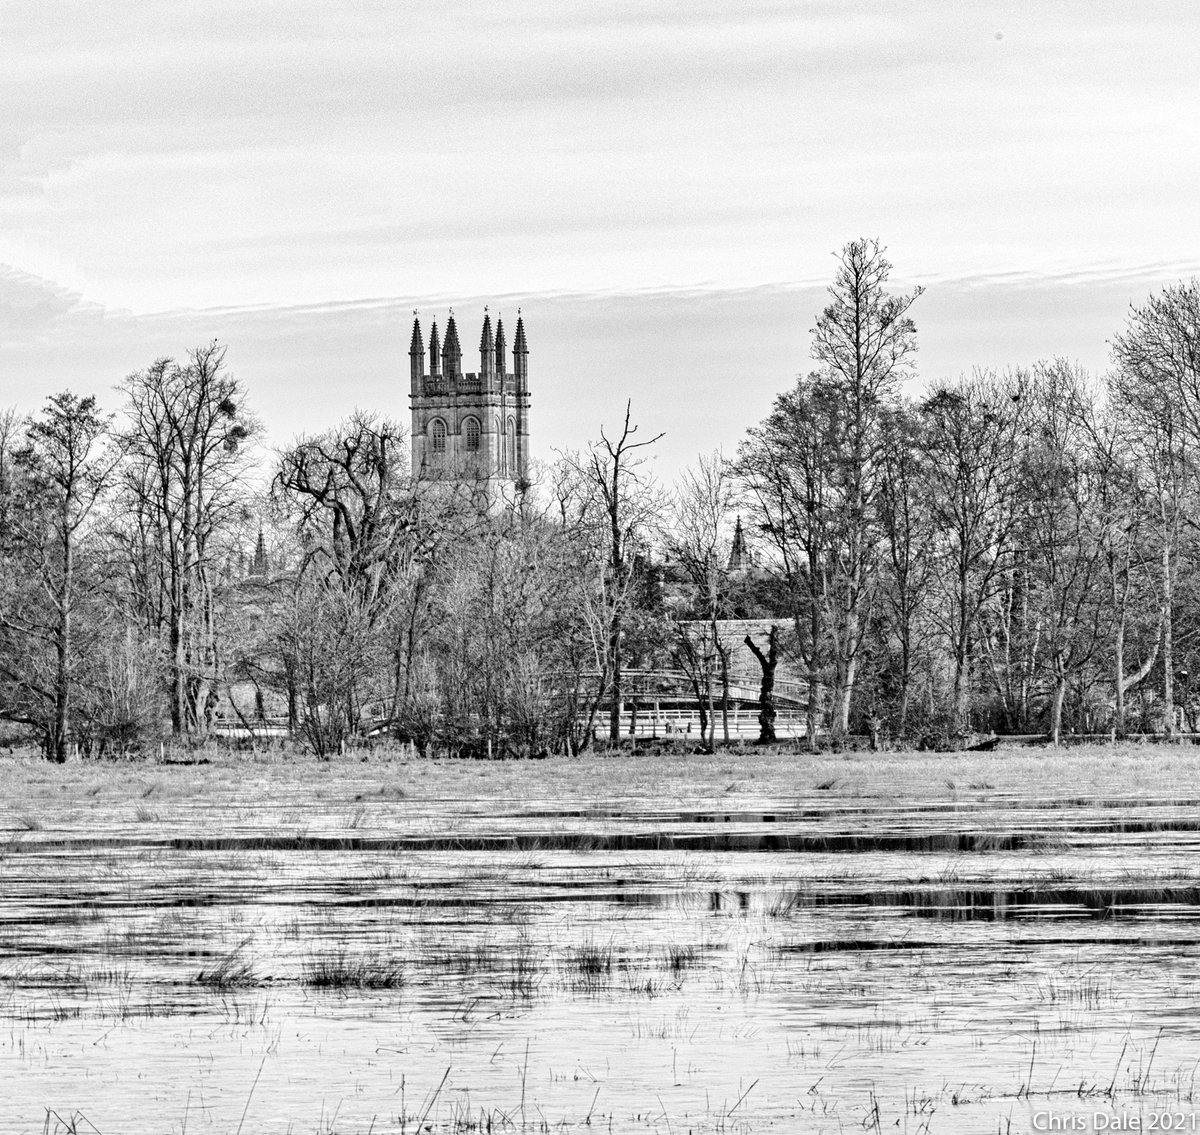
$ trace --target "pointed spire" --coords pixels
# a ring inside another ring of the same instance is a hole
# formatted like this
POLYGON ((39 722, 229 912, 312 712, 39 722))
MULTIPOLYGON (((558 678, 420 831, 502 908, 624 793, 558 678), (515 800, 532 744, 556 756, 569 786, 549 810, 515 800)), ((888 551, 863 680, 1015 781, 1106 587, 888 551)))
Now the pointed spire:
POLYGON ((256 548, 252 562, 250 574, 254 577, 265 578, 268 574, 268 564, 263 531, 260 524, 256 548))
POLYGON ((447 379, 456 378, 461 375, 461 349, 454 315, 452 310, 446 326, 445 338, 442 350, 443 366, 447 379))
POLYGON ((506 363, 505 359, 507 346, 502 320, 498 315, 496 325, 495 342, 494 342, 497 371, 502 375, 505 373, 506 363))
POLYGON ((740 514, 736 520, 734 535, 728 565, 728 570, 733 571, 739 570, 746 566, 746 550, 744 534, 740 514))
POLYGON ((490 318, 485 306, 485 316, 482 328, 480 344, 481 366, 481 377, 487 379, 495 375, 495 347, 490 318))
POLYGON ((441 374, 441 349, 438 328, 436 320, 432 322, 430 341, 430 376, 438 376, 441 374))
POLYGON ((414 310, 413 332, 410 347, 410 362, 411 394, 416 395, 420 394, 423 380, 424 366, 424 347, 422 334, 419 321, 414 310))
POLYGON ((516 385, 519 390, 524 390, 527 380, 527 357, 528 353, 523 319, 518 308, 518 315, 513 352, 514 364, 514 372, 516 379, 516 385))

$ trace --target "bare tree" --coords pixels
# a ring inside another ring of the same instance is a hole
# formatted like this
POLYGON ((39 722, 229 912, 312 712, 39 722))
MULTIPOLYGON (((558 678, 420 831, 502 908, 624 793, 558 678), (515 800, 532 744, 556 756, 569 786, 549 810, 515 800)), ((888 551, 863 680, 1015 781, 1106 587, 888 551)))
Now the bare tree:
POLYGON ((1026 450, 1026 531, 1033 606, 1051 683, 1048 733, 1053 744, 1061 742, 1064 698, 1069 684, 1092 658, 1102 638, 1102 578, 1104 548, 1096 529, 1101 471, 1091 459, 1086 425, 1094 417, 1096 393, 1086 375, 1062 360, 1036 367, 1025 390, 1034 429, 1026 450))
POLYGON ((1118 405, 1112 405, 1111 401, 1097 410, 1086 424, 1088 449, 1098 479, 1094 521, 1096 538, 1101 547, 1108 602, 1108 616, 1112 647, 1113 731, 1123 737, 1127 729, 1126 695, 1148 677, 1157 661, 1165 618, 1156 588, 1155 553, 1147 537, 1153 535, 1153 515, 1128 430, 1128 424, 1118 405), (1149 647, 1131 671, 1126 670, 1128 651, 1139 624, 1155 627, 1149 647))
MULTIPOLYGON (((662 537, 670 557, 683 571, 696 593, 696 614, 708 624, 703 643, 692 644, 699 649, 684 652, 701 660, 715 656, 720 665, 723 741, 729 743, 728 705, 730 644, 722 641, 719 624, 729 578, 729 523, 733 510, 736 487, 728 464, 719 451, 706 456, 701 455, 694 466, 683 472, 667 508, 662 537)), ((712 709, 711 666, 702 666, 704 674, 705 719, 710 723, 706 743, 711 751, 715 745, 715 717, 712 709)), ((680 622, 679 634, 689 637, 688 628, 680 622)))
POLYGON ((79 544, 111 479, 114 461, 106 442, 109 419, 99 412, 95 399, 65 392, 49 398, 41 414, 27 421, 24 445, 13 453, 13 469, 3 471, 9 489, 5 543, 18 577, 16 590, 0 614, 2 630, 18 640, 0 653, 0 674, 24 691, 24 719, 43 729, 46 756, 61 763, 66 759, 78 686, 85 663, 79 651, 77 622, 86 589, 97 585, 96 573, 89 570, 81 581, 79 544))
POLYGON ((1161 648, 1165 725, 1169 735, 1176 731, 1173 622, 1174 590, 1182 526, 1190 520, 1183 504, 1193 489, 1195 455, 1200 444, 1200 284, 1194 279, 1166 288, 1139 307, 1131 307, 1125 331, 1112 341, 1114 401, 1122 407, 1148 483, 1156 500, 1156 525, 1161 543, 1160 585, 1162 594, 1161 648))
POLYGON ((774 624, 769 628, 767 649, 764 653, 748 633, 743 640, 760 664, 761 676, 759 700, 759 723, 760 729, 758 742, 763 744, 774 743, 776 739, 775 723, 777 712, 775 707, 774 690, 775 677, 779 656, 778 644, 779 630, 774 624))
POLYGON ((616 438, 610 438, 602 427, 600 438, 578 462, 577 482, 588 490, 583 514, 594 524, 603 544, 605 569, 602 583, 604 618, 604 669, 611 698, 609 722, 610 741, 615 744, 620 741, 620 715, 624 691, 623 670, 626 653, 623 638, 635 580, 635 556, 646 531, 652 526, 661 506, 659 491, 645 472, 643 450, 661 439, 662 433, 642 441, 634 441, 638 426, 631 421, 631 402, 627 402, 622 431, 616 438))
POLYGON ((182 365, 167 357, 124 380, 127 423, 120 438, 124 453, 125 527, 133 587, 139 593, 142 617, 167 639, 172 730, 176 732, 203 732, 217 700, 220 660, 214 588, 221 555, 220 537, 242 511, 247 483, 253 469, 252 443, 260 428, 249 412, 242 387, 225 369, 225 348, 215 342, 192 350, 182 365))
POLYGON ((940 620, 949 641, 953 679, 950 703, 951 728, 964 733, 969 728, 972 703, 971 667, 976 656, 981 614, 995 595, 1012 554, 1022 491, 1020 455, 1023 426, 1021 382, 1019 377, 1001 381, 991 376, 977 376, 975 380, 937 387, 920 407, 927 424, 924 437, 932 518, 942 550, 938 558, 940 620))
POLYGON ((776 551, 793 598, 793 615, 812 683, 810 731, 817 721, 816 682, 830 678, 833 692, 831 726, 836 736, 847 733, 862 655, 879 591, 879 506, 885 444, 883 424, 887 409, 898 401, 901 382, 911 375, 916 349, 916 329, 908 313, 922 289, 906 295, 889 294, 885 286, 892 268, 877 240, 854 240, 842 248, 828 303, 813 330, 813 358, 821 368, 779 399, 767 421, 750 433, 740 450, 739 469, 755 501, 759 524, 776 551))
POLYGON ((1158 551, 1158 584, 1161 606, 1159 651, 1163 672, 1163 727, 1170 736, 1176 731, 1174 676, 1175 589, 1183 534, 1195 485, 1195 439, 1188 425, 1188 415, 1178 389, 1160 380, 1157 374, 1119 365, 1109 381, 1115 411, 1121 416, 1122 428, 1150 514, 1148 530, 1158 551))
POLYGON ((882 601, 884 632, 894 639, 897 649, 898 689, 895 730, 900 737, 907 736, 918 655, 926 658, 930 652, 920 633, 927 620, 928 599, 933 579, 933 559, 936 540, 930 514, 922 446, 922 422, 907 406, 900 406, 884 417, 878 512, 884 547, 882 601))

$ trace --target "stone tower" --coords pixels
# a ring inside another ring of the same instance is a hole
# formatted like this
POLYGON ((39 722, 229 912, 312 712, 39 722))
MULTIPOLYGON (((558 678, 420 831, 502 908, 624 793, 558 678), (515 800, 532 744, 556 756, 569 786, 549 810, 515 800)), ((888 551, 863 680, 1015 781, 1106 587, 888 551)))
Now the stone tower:
POLYGON ((524 325, 520 313, 516 322, 511 371, 506 369, 506 339, 502 320, 497 318, 494 336, 490 316, 485 309, 480 344, 480 372, 463 373, 457 325, 452 311, 446 324, 444 341, 439 342, 437 321, 431 323, 428 363, 419 319, 415 317, 410 348, 413 473, 415 477, 521 481, 527 477, 529 395, 527 381, 527 349, 524 325))

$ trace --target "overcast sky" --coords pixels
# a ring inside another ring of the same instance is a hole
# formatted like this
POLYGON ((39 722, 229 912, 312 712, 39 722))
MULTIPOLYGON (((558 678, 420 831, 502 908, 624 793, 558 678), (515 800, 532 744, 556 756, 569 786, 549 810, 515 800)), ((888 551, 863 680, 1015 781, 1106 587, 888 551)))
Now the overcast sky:
POLYGON ((1130 302, 1200 270, 1200 7, 1193 0, 1129 2, 670 2, 413 3, 388 0, 1 0, 0 5, 0 402, 30 409, 65 386, 117 404, 112 387, 129 371, 217 336, 276 442, 331 425, 357 404, 407 418, 407 350, 412 308, 441 319, 451 303, 464 326, 469 370, 484 302, 511 318, 520 304, 528 322, 535 453, 583 445, 631 399, 646 429, 667 431, 658 459, 666 473, 699 451, 735 443, 807 365, 808 335, 834 267, 833 252, 855 236, 877 236, 888 246, 895 287, 927 286, 916 307, 923 381, 1061 354, 1099 371, 1130 302))

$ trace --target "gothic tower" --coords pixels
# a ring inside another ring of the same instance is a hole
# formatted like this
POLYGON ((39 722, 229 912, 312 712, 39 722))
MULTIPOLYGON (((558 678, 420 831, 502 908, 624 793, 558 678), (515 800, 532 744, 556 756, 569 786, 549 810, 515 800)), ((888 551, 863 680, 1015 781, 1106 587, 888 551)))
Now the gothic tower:
POLYGON ((446 324, 444 340, 439 341, 437 321, 431 323, 428 365, 419 317, 414 319, 410 351, 412 430, 411 439, 414 476, 432 478, 457 477, 496 480, 522 481, 527 477, 529 394, 527 382, 527 348, 523 320, 518 312, 510 372, 506 367, 506 340, 502 320, 498 317, 494 333, 486 307, 480 342, 480 372, 463 373, 458 332, 453 311, 446 324))

